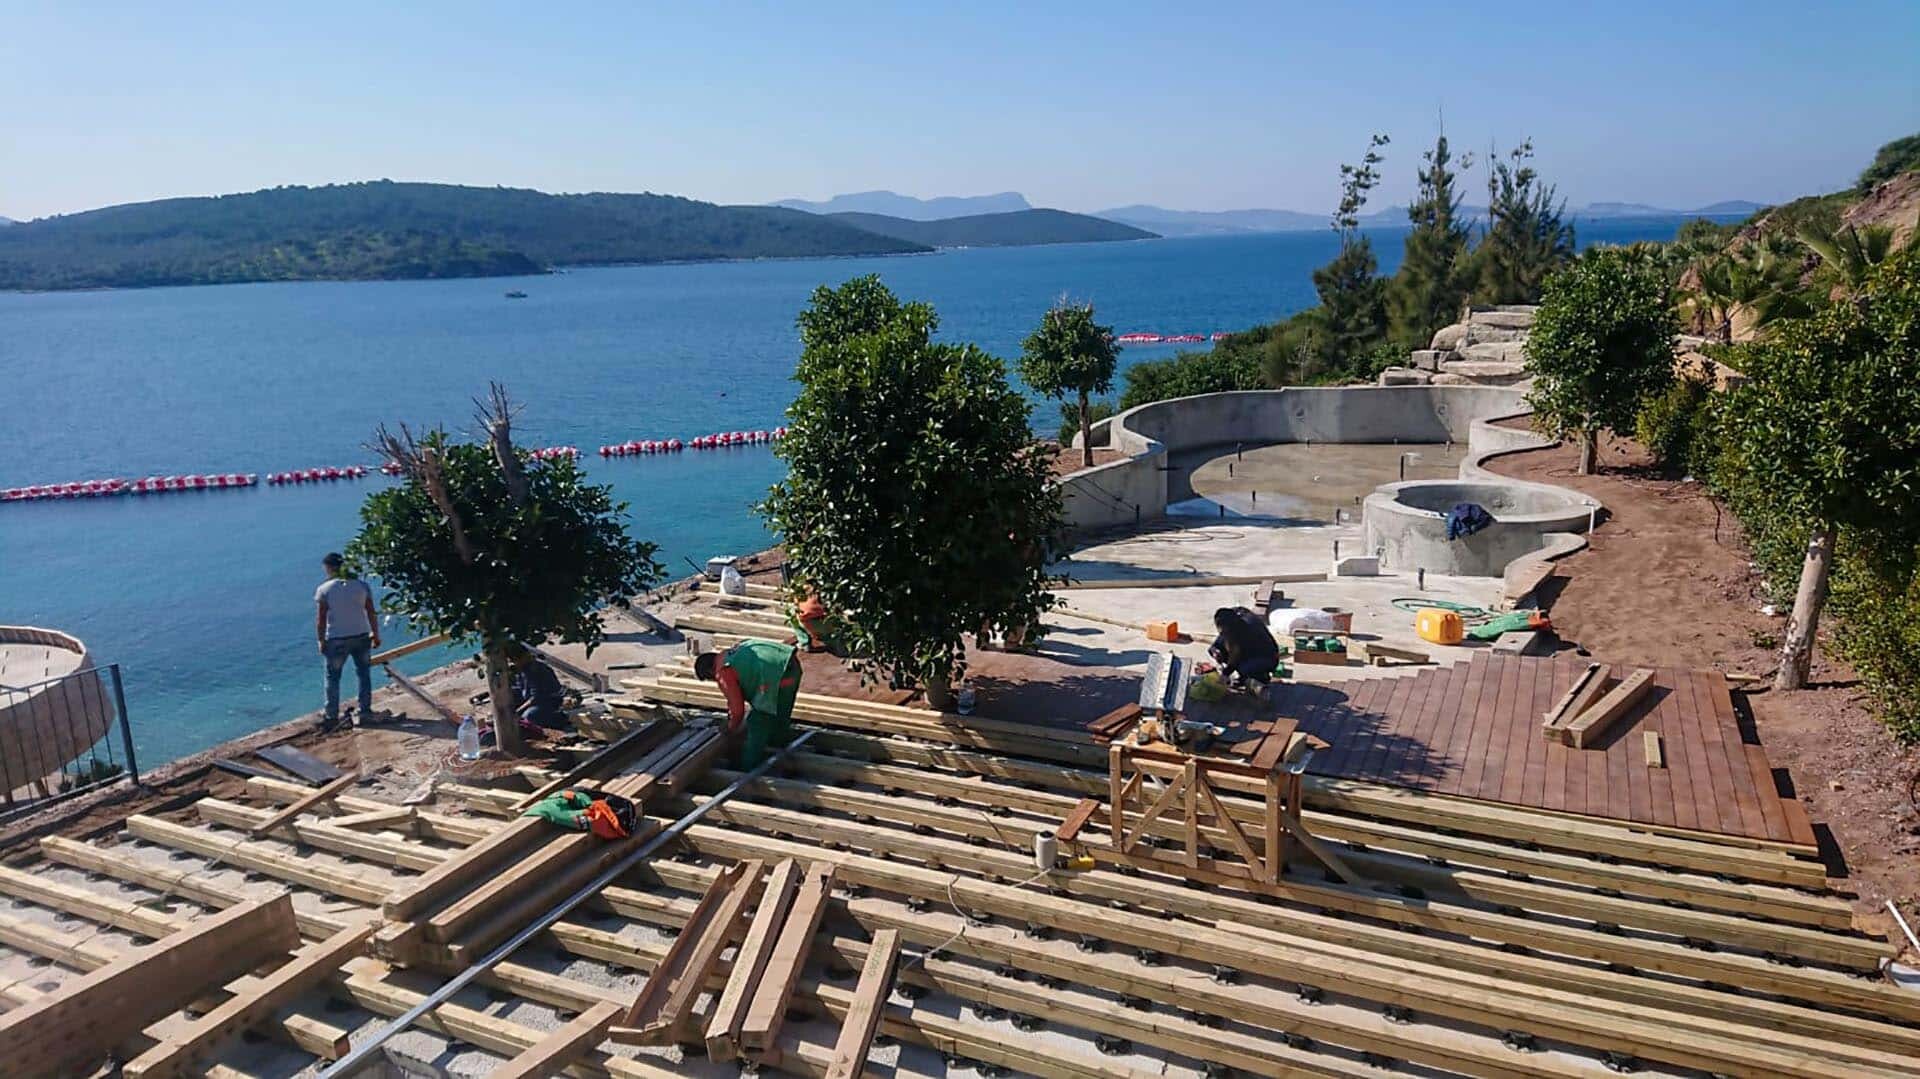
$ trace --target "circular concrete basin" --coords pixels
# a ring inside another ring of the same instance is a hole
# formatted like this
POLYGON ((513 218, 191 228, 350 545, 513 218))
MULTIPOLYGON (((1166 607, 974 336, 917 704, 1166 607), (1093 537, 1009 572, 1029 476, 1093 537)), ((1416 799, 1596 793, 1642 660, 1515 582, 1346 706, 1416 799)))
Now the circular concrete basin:
POLYGON ((1545 546, 1548 534, 1585 531, 1591 503, 1580 495, 1557 488, 1525 482, 1506 483, 1464 480, 1438 480, 1387 484, 1377 489, 1363 501, 1363 520, 1368 552, 1379 552, 1387 568, 1399 572, 1421 571, 1458 576, 1501 576, 1508 564, 1545 546), (1477 504, 1493 518, 1493 524, 1469 536, 1448 540, 1446 520, 1453 507, 1465 503, 1477 504))
POLYGON ((83 642, 65 633, 33 627, 0 626, 0 780, 10 792, 58 773, 64 766, 86 754, 110 727, 115 710, 83 642))

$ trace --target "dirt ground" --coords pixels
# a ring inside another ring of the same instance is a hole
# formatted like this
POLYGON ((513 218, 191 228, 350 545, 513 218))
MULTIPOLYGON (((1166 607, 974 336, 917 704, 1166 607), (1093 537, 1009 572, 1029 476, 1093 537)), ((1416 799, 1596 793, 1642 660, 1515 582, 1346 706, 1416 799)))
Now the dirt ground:
MULTIPOLYGON (((1053 453, 1052 464, 1052 473, 1056 479, 1083 469, 1083 452, 1078 449, 1051 444, 1049 446, 1053 453)), ((1094 450, 1094 462, 1096 466, 1110 463, 1123 459, 1124 455, 1112 449, 1097 447, 1094 450)))
MULTIPOLYGON (((1760 582, 1735 519, 1706 495, 1701 485, 1658 476, 1644 450, 1624 439, 1602 444, 1599 476, 1578 477, 1575 449, 1565 446, 1505 456, 1489 464, 1498 473, 1575 488, 1601 500, 1610 512, 1588 549, 1559 562, 1564 583, 1551 603, 1551 617, 1562 638, 1609 662, 1680 664, 1771 677, 1786 617, 1763 614, 1760 582)), ((1784 695, 1759 686, 1747 695, 1761 742, 1776 770, 1785 769, 1817 828, 1829 830, 1846 862, 1842 886, 1858 890, 1857 910, 1877 928, 1892 928, 1881 902, 1893 898, 1912 924, 1920 925, 1920 817, 1912 787, 1920 773, 1920 748, 1901 746, 1877 720, 1851 669, 1822 649, 1817 651, 1809 689, 1784 695)))

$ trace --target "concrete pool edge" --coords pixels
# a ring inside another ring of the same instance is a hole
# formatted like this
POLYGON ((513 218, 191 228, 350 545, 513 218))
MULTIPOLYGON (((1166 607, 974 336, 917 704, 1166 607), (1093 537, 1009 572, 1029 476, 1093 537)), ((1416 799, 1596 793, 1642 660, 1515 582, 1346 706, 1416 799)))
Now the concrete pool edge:
POLYGON ((1172 500, 1170 458, 1175 453, 1215 446, 1287 443, 1415 443, 1466 442, 1468 453, 1459 467, 1458 482, 1489 485, 1520 493, 1524 501, 1557 508, 1553 511, 1523 515, 1536 540, 1489 576, 1502 576, 1509 600, 1520 602, 1550 570, 1551 563, 1584 548, 1588 516, 1604 508, 1584 494, 1569 488, 1500 476, 1485 466, 1495 458, 1558 444, 1555 439, 1504 423, 1531 415, 1523 391, 1504 387, 1419 386, 1292 387, 1276 390, 1232 391, 1156 401, 1130 409, 1093 425, 1093 436, 1127 457, 1066 475, 1060 482, 1069 527, 1078 533, 1132 527, 1164 518, 1172 500))

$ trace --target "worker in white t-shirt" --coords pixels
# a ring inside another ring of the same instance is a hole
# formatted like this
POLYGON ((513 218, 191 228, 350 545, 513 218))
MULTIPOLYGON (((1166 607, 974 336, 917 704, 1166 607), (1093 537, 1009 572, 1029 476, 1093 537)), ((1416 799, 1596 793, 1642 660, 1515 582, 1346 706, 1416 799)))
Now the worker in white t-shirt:
POLYGON ((349 657, 356 666, 359 715, 363 723, 372 715, 372 690, 369 659, 370 651, 381 643, 371 588, 363 581, 346 573, 343 556, 335 551, 322 558, 327 578, 315 592, 318 648, 325 661, 325 703, 321 731, 330 731, 340 723, 339 691, 342 672, 349 657))

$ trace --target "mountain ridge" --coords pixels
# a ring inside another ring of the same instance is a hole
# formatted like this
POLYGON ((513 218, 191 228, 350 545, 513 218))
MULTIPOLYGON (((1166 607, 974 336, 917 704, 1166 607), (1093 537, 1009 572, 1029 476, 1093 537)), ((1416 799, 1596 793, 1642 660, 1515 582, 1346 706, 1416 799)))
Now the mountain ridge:
MULTIPOLYGON (((1329 227, 1329 215, 1265 208, 1218 211, 1182 211, 1146 204, 1135 204, 1095 212, 1091 216, 1156 231, 1165 236, 1186 236, 1244 234, 1322 229, 1329 227)), ((1567 216, 1573 219, 1594 219, 1640 216, 1747 216, 1766 205, 1742 200, 1724 200, 1699 209, 1679 210, 1634 203, 1598 202, 1581 207, 1568 207, 1567 216)), ((1406 207, 1394 205, 1360 216, 1361 225, 1375 227, 1407 224, 1406 207)), ((1461 218, 1471 221, 1484 219, 1486 207, 1463 205, 1460 209, 1461 218)))
POLYGON ((930 221, 918 221, 875 214, 842 212, 823 216, 881 236, 938 247, 1035 246, 1064 243, 1101 242, 1157 238, 1157 233, 1101 218, 1052 209, 1034 208, 1014 212, 974 215, 930 221))
POLYGON ((925 253, 931 247, 863 231, 822 216, 766 206, 727 206, 653 193, 550 194, 528 189, 371 181, 315 187, 291 186, 227 195, 132 203, 18 223, 0 230, 0 289, 65 289, 305 280, 367 280, 535 274, 559 266, 760 258, 925 253))
POLYGON ((869 213, 912 221, 931 221, 988 214, 1018 212, 1034 208, 1021 193, 1012 191, 976 196, 938 196, 927 199, 904 195, 887 190, 837 194, 824 201, 812 201, 794 198, 779 200, 769 205, 821 215, 844 213, 869 213))

